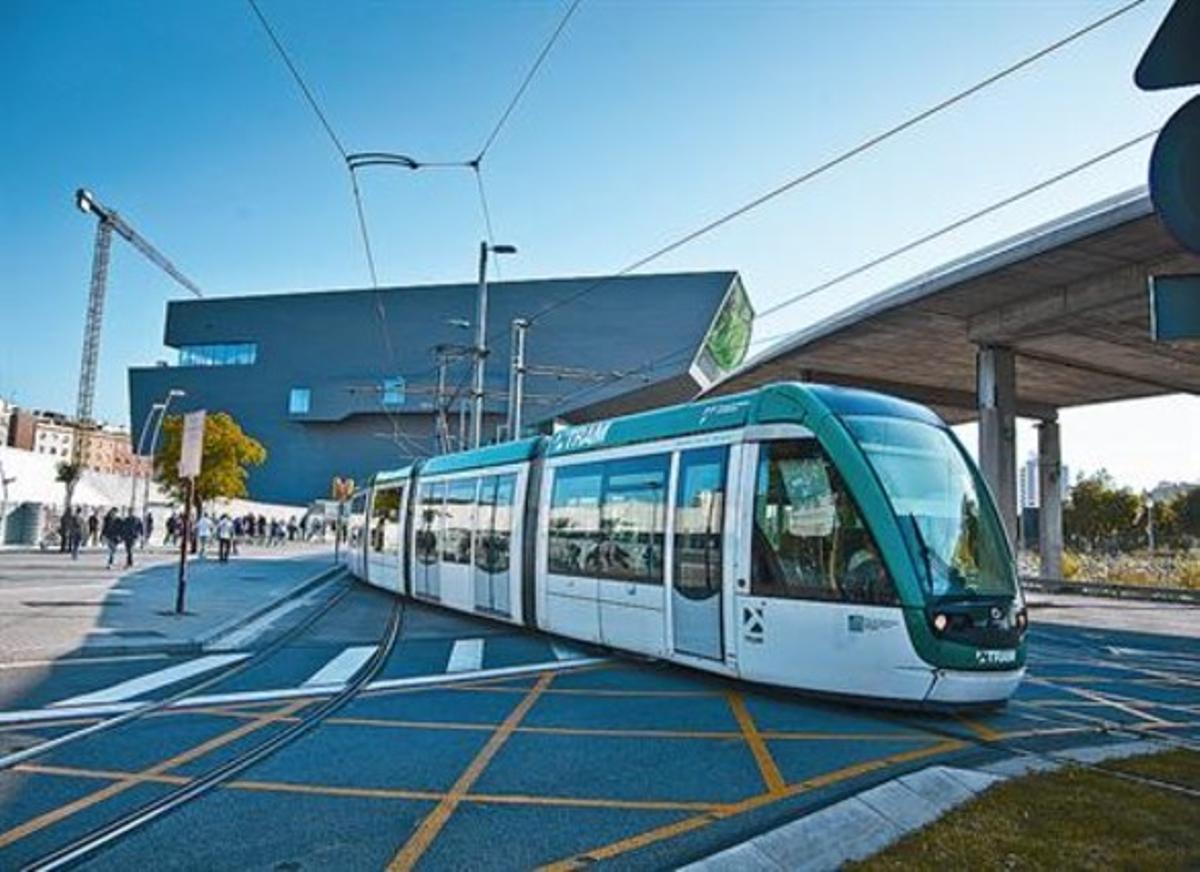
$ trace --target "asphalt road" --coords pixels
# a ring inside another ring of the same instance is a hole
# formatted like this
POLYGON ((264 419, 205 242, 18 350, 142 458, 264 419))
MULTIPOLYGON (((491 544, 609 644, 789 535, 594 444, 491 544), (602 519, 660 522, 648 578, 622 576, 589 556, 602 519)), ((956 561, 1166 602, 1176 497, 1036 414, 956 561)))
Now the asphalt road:
MULTIPOLYGON (((91 856, 86 868, 340 868, 519 869, 537 867, 667 868, 696 859, 886 779, 934 762, 972 765, 1017 753, 1051 754, 1062 748, 1155 736, 1200 742, 1200 650, 1191 638, 1039 624, 1031 632, 1030 677, 1006 709, 968 717, 907 713, 829 703, 732 683, 655 663, 607 657, 540 636, 410 603, 401 638, 375 684, 312 731, 222 787, 91 856)), ((193 779, 292 722, 317 703, 311 692, 315 675, 345 681, 382 634, 392 600, 378 591, 356 586, 328 590, 338 600, 272 656, 206 688, 204 705, 169 709, 73 743, 0 773, 0 868, 18 868, 81 834, 193 779)), ((149 677, 198 657, 49 665, 12 698, 26 709, 95 694, 120 696, 155 683, 149 677)), ((0 750, 24 747, 96 721, 88 703, 46 709, 60 720, 0 724, 0 750)), ((162 685, 103 706, 162 698, 203 676, 162 685)))

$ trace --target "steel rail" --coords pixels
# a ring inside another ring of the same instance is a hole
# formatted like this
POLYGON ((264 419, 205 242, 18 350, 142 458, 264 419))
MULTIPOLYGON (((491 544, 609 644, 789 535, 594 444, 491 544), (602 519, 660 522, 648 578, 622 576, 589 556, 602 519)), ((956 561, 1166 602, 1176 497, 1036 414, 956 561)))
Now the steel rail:
MULTIPOLYGON (((178 703, 264 662, 311 627, 346 597, 353 588, 346 587, 320 606, 311 614, 255 654, 218 671, 202 681, 161 699, 148 702, 138 707, 39 744, 0 757, 0 772, 77 741, 115 728, 174 706, 178 703)), ((333 572, 325 583, 331 582, 347 571, 343 568, 333 572)))
POLYGON ((130 834, 205 795, 303 736, 350 701, 375 678, 388 660, 401 634, 405 613, 405 602, 397 596, 387 627, 378 646, 359 674, 340 691, 306 712, 284 729, 203 775, 167 794, 92 830, 26 865, 22 869, 47 872, 74 864, 130 834))

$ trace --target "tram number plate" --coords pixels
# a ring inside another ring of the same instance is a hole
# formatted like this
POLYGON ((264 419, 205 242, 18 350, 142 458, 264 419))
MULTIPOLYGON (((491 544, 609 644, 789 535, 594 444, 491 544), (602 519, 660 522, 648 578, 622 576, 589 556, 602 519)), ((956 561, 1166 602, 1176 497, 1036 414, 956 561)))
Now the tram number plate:
POLYGON ((1004 665, 1016 663, 1016 651, 1011 649, 990 650, 984 649, 976 651, 976 662, 983 665, 1004 665))

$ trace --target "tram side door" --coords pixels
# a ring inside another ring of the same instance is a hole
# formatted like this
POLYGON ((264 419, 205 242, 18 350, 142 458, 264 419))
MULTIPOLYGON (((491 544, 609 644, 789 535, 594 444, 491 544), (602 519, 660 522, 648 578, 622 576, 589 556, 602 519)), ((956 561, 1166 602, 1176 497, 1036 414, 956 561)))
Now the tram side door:
POLYGON ((680 455, 675 497, 674 556, 672 595, 672 613, 674 650, 678 653, 718 660, 724 659, 723 628, 723 586, 726 500, 729 459, 729 446, 714 446, 683 451, 680 455))

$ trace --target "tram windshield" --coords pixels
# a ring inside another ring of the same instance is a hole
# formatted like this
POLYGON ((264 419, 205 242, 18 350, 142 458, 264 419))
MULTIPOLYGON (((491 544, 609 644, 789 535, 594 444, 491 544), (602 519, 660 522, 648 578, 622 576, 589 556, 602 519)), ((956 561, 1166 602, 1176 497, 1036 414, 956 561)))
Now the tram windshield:
POLYGON ((999 518, 978 475, 955 440, 945 429, 919 421, 881 416, 849 416, 843 419, 873 466, 901 523, 907 522, 923 558, 926 593, 938 598, 1014 595, 1016 590, 1015 574, 999 518))

